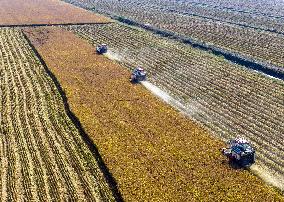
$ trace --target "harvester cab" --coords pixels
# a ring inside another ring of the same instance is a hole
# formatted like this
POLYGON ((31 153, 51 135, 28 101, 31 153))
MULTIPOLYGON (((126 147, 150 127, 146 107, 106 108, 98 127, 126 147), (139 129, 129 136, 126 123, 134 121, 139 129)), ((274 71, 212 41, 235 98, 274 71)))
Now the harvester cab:
POLYGON ((102 54, 106 53, 108 49, 106 44, 100 44, 102 45, 98 45, 96 49, 98 54, 102 54))
POLYGON ((252 165, 255 161, 255 151, 251 144, 245 139, 243 138, 235 138, 237 139, 233 139, 228 142, 228 147, 222 149, 222 153, 229 158, 230 161, 233 162, 237 163, 239 166, 244 167, 248 167, 252 165))
POLYGON ((134 69, 131 75, 130 80, 131 82, 135 83, 146 80, 146 73, 144 69, 139 67, 135 69, 134 69))

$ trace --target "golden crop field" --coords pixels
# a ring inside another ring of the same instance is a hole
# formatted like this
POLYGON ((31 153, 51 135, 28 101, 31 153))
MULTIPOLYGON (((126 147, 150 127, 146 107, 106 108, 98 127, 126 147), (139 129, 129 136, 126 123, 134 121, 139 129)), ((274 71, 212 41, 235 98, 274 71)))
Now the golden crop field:
POLYGON ((39 28, 24 30, 27 35, 60 83, 65 91, 72 110, 79 119, 86 131, 95 142, 107 166, 117 182, 119 190, 126 201, 177 201, 224 200, 279 201, 283 200, 282 196, 266 185, 258 178, 247 171, 231 169, 218 149, 223 146, 222 142, 211 138, 207 131, 162 102, 149 93, 141 86, 132 85, 128 80, 129 73, 126 69, 102 56, 96 55, 94 47, 80 39, 71 33, 57 28, 39 28), (45 41, 38 41, 42 37, 45 41))
POLYGON ((191 0, 187 1, 165 0, 107 0, 0 0, 0 191, 0 201, 96 201, 100 202, 125 201, 250 201, 261 202, 284 201, 284 144, 282 140, 284 132, 284 73, 282 52, 284 35, 283 11, 284 5, 280 0, 271 1, 259 0, 241 0, 229 3, 224 0, 191 0), (255 163, 244 168, 221 153, 226 141, 239 136, 245 137, 256 151, 255 163), (136 84, 129 80, 132 69, 143 67, 147 73, 147 80, 136 84), (107 53, 100 55, 96 49, 99 44, 107 44, 107 53))

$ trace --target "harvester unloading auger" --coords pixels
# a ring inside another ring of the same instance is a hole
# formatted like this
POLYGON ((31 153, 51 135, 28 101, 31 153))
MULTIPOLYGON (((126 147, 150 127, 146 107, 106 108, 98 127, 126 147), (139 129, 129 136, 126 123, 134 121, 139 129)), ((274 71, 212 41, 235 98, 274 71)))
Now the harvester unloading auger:
POLYGON ((130 77, 130 81, 134 83, 138 83, 138 82, 146 80, 146 73, 144 69, 139 67, 135 69, 134 69, 130 77))
POLYGON ((237 163, 239 166, 244 167, 248 167, 255 163, 255 151, 251 144, 245 139, 243 138, 235 138, 237 139, 233 139, 228 142, 228 147, 222 149, 222 153, 229 158, 230 161, 233 162, 237 163))

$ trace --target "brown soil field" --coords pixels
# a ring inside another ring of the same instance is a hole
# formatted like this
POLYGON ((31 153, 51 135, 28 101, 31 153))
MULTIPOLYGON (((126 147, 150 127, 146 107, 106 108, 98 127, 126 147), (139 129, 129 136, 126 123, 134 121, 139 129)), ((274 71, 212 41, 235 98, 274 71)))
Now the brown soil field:
POLYGON ((227 161, 220 153, 219 149, 224 146, 222 142, 212 138, 208 132, 155 97, 140 85, 132 85, 128 79, 130 73, 123 67, 101 55, 97 55, 94 47, 73 34, 58 28, 39 28, 35 29, 29 28, 24 31, 58 80, 67 95, 70 108, 79 119, 84 128, 98 148, 102 157, 117 183, 122 196, 125 201, 253 201, 284 201, 283 196, 246 170, 234 169, 229 166, 227 161))
POLYGON ((110 22, 110 19, 100 15, 93 13, 58 0, 2 0, 0 2, 0 26, 17 25, 45 24, 61 24, 84 23, 105 23, 110 22))

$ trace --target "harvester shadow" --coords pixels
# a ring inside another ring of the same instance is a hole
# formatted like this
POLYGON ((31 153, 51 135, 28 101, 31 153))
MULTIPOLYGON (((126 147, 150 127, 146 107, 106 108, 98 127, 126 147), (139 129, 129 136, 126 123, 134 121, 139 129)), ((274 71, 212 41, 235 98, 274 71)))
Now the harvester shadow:
POLYGON ((43 59, 29 39, 23 31, 23 33, 24 37, 43 66, 46 72, 50 77, 54 83, 57 89, 62 97, 64 105, 65 111, 68 116, 77 129, 90 150, 98 163, 99 167, 103 173, 104 176, 110 188, 115 199, 119 202, 123 202, 123 200, 121 194, 118 189, 117 184, 117 183, 107 167, 102 158, 97 147, 92 140, 85 131, 81 124, 79 120, 75 115, 70 109, 68 102, 68 99, 66 95, 59 82, 55 76, 49 69, 47 65, 43 59))
POLYGON ((230 160, 224 160, 223 159, 222 164, 228 164, 230 168, 237 170, 244 170, 247 169, 239 165, 236 161, 230 160))

